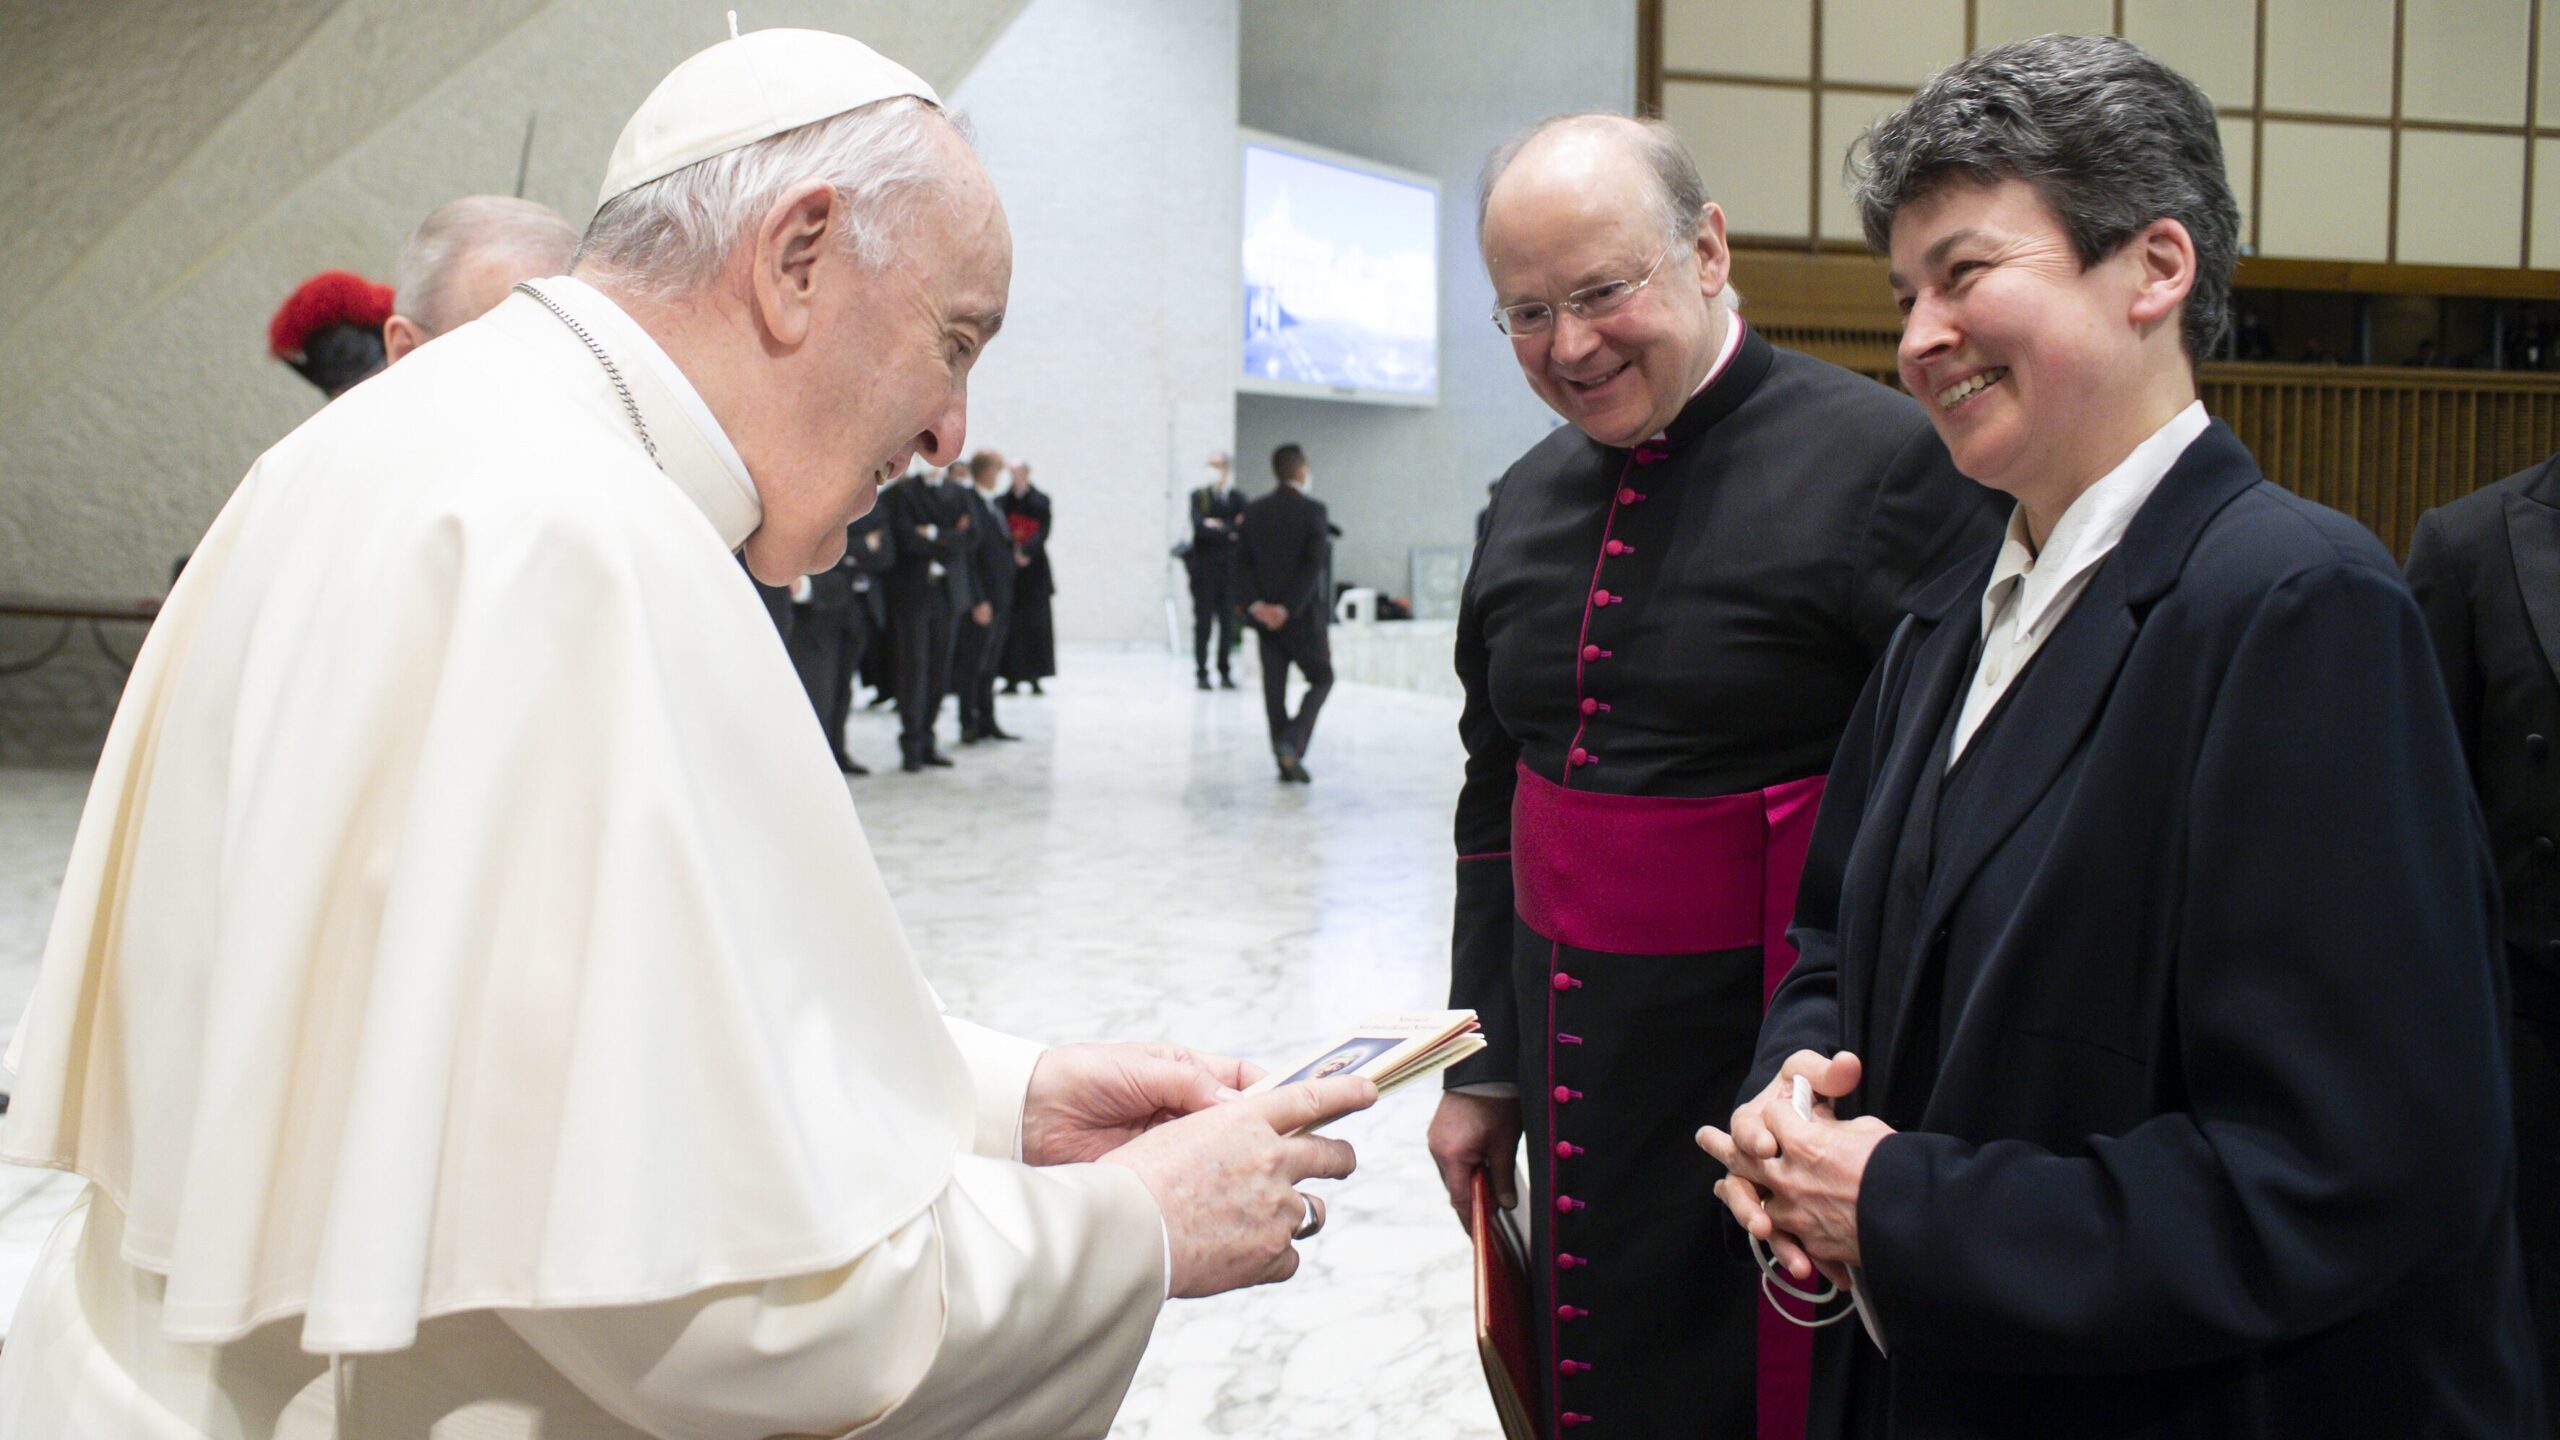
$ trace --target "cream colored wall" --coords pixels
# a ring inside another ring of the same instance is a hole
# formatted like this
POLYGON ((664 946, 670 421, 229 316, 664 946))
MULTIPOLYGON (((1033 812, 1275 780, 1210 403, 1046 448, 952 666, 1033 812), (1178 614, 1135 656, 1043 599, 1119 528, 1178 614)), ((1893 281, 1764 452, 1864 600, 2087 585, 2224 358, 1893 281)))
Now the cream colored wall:
MULTIPOLYGON (((263 351, 267 319, 296 283, 325 267, 385 276, 397 246, 426 210, 460 193, 512 188, 528 115, 537 126, 525 192, 584 224, 612 141, 629 112, 671 65, 725 33, 719 6, 688 0, 96 0, 78 5, 0 5, 0 226, 0 590, 91 596, 156 595, 256 454, 318 408, 319 393, 263 351)), ((1025 0, 755 0, 747 23, 834 28, 869 40, 947 89, 960 81, 1021 8, 1025 0)), ((0 690, 0 761, 81 748, 120 683, 111 667, 75 653, 0 690)), ((0 623, 0 661, 27 653, 42 633, 0 623)))
MULTIPOLYGON (((1663 111, 1727 194, 1737 233, 1766 243, 1853 242, 1861 238, 1840 184, 1841 160, 1864 125, 1965 49, 2037 34, 2117 30, 2196 80, 2223 110, 2224 153, 2249 244, 2266 256, 2512 267, 2524 260, 2527 76, 2538 62, 2542 122, 2560 125, 2560 43, 2534 45, 2533 0, 2264 0, 2261 38, 2259 0, 1820 0, 1663 0, 1663 111), (2513 127, 2507 136, 2428 129, 2428 124, 2513 127), (2399 91, 2398 208, 2394 211, 2394 81, 2399 91)), ((2532 265, 2560 262, 2560 182, 2546 158, 2536 163, 2532 265)), ((2544 35, 2560 17, 2560 0, 2542 0, 2544 35)))

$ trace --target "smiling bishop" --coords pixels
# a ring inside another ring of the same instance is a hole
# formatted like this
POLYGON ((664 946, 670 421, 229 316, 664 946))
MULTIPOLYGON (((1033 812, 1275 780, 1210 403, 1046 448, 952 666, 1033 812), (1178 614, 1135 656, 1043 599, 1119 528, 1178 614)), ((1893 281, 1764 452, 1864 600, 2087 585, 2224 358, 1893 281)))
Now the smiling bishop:
POLYGON ((1503 332, 1532 391, 1567 422, 1515 463, 1499 485, 1464 592, 1457 644, 1468 765, 1456 812, 1457 887, 1451 1001, 1482 1015, 1491 1047, 1452 1071, 1430 1144, 1462 1215, 1472 1173, 1489 1168, 1500 1193, 1524 1178, 1536 1198, 1532 1261, 1547 1433, 1800 1437, 1807 1350, 1709 1223, 1718 1169, 1690 1144, 1690 1131, 1724 1110, 1745 1072, 1765 997, 1793 960, 1783 937, 1825 773, 1853 706, 1915 583, 1997 538, 1986 495, 1956 473, 1920 405, 1868 379, 1770 345, 1743 321, 1729 280, 1725 222, 1676 136, 1659 123, 1579 115, 1548 121, 1496 150, 1483 172, 1480 238, 1503 332), (1531 1173, 1515 1178, 1511 1156, 1525 1127, 1531 1173))

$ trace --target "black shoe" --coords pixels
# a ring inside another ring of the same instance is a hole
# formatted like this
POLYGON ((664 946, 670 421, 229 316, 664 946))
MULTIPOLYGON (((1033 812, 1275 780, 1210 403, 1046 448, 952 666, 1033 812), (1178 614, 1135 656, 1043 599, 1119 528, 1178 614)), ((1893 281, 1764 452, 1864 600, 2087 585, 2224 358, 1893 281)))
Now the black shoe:
POLYGON ((1275 750, 1275 759, 1281 780, 1288 783, 1306 783, 1309 777, 1297 755, 1285 749, 1275 750))
POLYGON ((866 705, 866 709, 877 710, 893 703, 895 698, 894 694, 885 691, 875 695, 866 705))
POLYGON ((982 737, 990 740, 1011 742, 1021 740, 1020 736, 1003 730, 991 722, 982 729, 982 737))
POLYGON ((1202 672, 1195 677, 1196 688, 1201 692, 1211 691, 1212 687, 1206 672, 1202 672))
POLYGON ((952 768, 955 762, 937 751, 929 751, 921 758, 924 765, 940 768, 952 768))
POLYGON ((1042 689, 1038 681, 1035 680, 1030 683, 1030 693, 1034 696, 1043 696, 1045 693, 1042 689))
POLYGON ((918 773, 926 769, 926 762, 921 756, 909 755, 901 760, 901 771, 907 773, 918 773))
POLYGON ((959 738, 959 743, 963 746, 975 745, 985 738, 984 732, 974 727, 962 729, 959 738))
MULTIPOLYGON (((1238 688, 1232 678, 1225 673, 1221 673, 1219 680, 1219 687, 1226 690, 1234 690, 1238 688)), ((1203 688, 1207 688, 1204 684, 1203 688)))
POLYGON ((840 749, 835 751, 833 757, 839 771, 846 774, 868 773, 847 753, 840 749))
POLYGON ((998 693, 1010 696, 1018 693, 1016 683, 1008 682, 1003 685, 998 693))

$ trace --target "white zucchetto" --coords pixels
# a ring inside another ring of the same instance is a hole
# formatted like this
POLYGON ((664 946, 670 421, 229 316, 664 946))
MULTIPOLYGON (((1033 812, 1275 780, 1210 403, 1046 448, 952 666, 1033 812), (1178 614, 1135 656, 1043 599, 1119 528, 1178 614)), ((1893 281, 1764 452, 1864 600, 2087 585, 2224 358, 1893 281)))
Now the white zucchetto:
POLYGON ((599 207, 626 192, 712 156, 886 99, 910 95, 938 107, 941 102, 934 88, 914 73, 851 37, 808 29, 775 28, 734 36, 684 60, 656 87, 628 121, 612 152, 598 199, 599 207))

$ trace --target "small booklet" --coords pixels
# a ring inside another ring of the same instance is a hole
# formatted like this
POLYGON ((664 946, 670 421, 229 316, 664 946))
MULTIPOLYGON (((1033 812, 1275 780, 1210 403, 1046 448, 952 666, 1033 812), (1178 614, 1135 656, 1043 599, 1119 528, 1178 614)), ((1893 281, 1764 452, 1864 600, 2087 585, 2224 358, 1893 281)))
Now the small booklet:
POLYGON ((1458 1010, 1401 1013, 1371 1020, 1352 1029, 1308 1055, 1301 1063, 1275 1070, 1243 1092, 1254 1095, 1287 1084, 1345 1073, 1363 1075, 1376 1083, 1382 1095, 1437 1072, 1485 1048, 1475 1011, 1458 1010))

